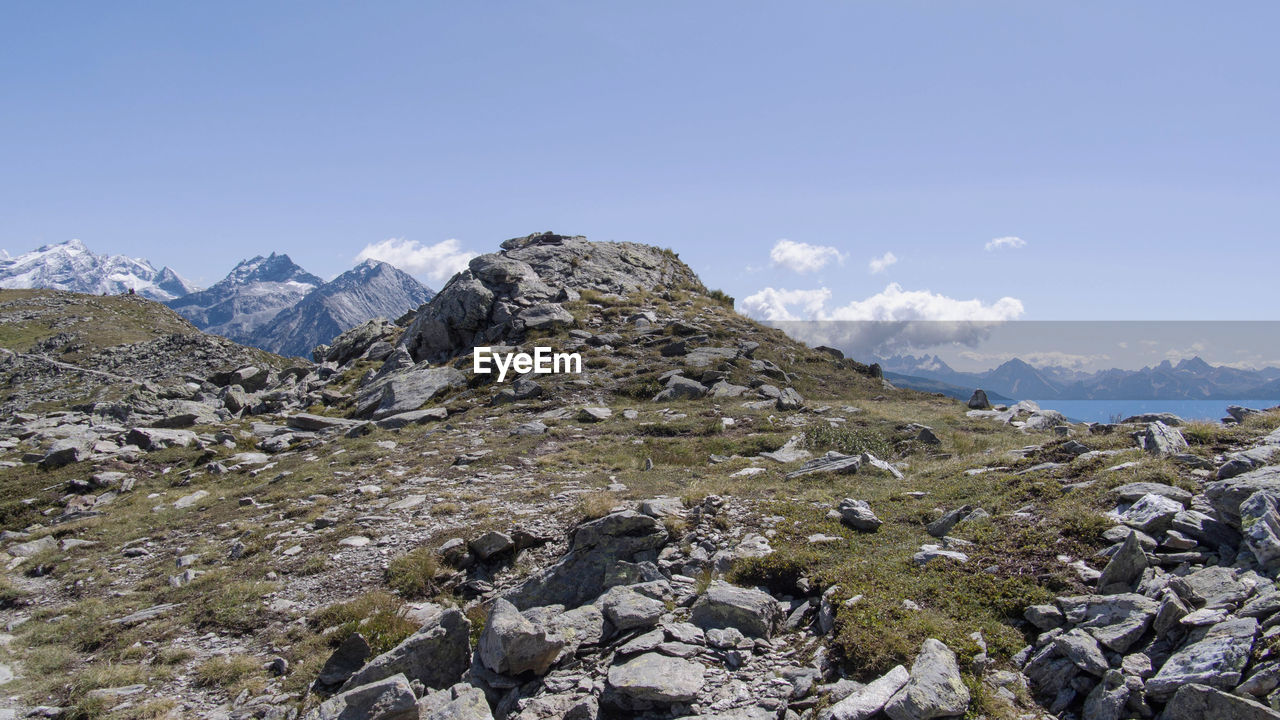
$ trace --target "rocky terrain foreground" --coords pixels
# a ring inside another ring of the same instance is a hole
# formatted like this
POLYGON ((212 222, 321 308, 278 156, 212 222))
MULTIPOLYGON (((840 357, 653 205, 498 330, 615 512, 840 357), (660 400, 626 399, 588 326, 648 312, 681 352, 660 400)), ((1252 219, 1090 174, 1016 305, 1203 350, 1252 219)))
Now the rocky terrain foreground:
POLYGON ((653 718, 920 720, 945 717, 1210 720, 1280 718, 1280 590, 1280 411, 1232 407, 1222 423, 1187 423, 1167 414, 1102 425, 1078 424, 1031 403, 996 407, 894 388, 877 371, 827 348, 809 348, 739 316, 668 250, 548 234, 506 241, 501 252, 478 257, 403 324, 371 320, 314 351, 314 364, 272 355, 200 333, 163 306, 139 298, 0 291, 0 563, 0 718, 244 718, 494 720, 653 718), (583 373, 507 377, 472 373, 472 346, 581 353, 583 373))

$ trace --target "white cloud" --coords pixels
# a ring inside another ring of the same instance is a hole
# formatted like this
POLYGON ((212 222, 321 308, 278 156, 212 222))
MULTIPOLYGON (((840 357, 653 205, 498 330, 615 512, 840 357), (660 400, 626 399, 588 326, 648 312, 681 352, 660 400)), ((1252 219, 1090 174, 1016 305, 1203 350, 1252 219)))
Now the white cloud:
POLYGON ((773 264, 787 268, 798 273, 814 272, 821 269, 833 261, 843 265, 845 257, 835 247, 811 245, 806 243, 782 239, 775 244, 770 253, 773 264))
POLYGON ((742 307, 749 316, 769 321, 792 321, 806 319, 791 313, 792 306, 800 306, 804 316, 811 317, 820 314, 831 293, 827 288, 815 290, 778 290, 770 287, 762 290, 742 300, 742 307))
POLYGON ((1013 236, 1006 236, 993 239, 985 244, 985 250, 990 251, 1007 248, 1012 249, 1020 248, 1026 246, 1026 241, 1019 237, 1013 236))
POLYGON ((746 314, 762 320, 784 323, 783 329, 794 337, 810 344, 825 344, 848 349, 855 353, 883 352, 911 347, 924 348, 954 342, 972 346, 987 336, 992 326, 1020 317, 1024 311, 1021 301, 1008 296, 990 304, 977 300, 959 300, 925 290, 909 291, 892 282, 883 291, 865 299, 834 308, 826 308, 831 292, 826 288, 811 290, 793 290, 766 288, 744 299, 741 306, 746 314))
POLYGON ((871 273, 876 274, 882 273, 889 267, 897 263, 899 258, 891 252, 887 252, 880 257, 871 259, 868 264, 869 269, 871 273))
POLYGON ((458 239, 448 239, 432 245, 425 245, 415 240, 406 240, 402 238, 391 238, 381 242, 368 244, 356 257, 357 263, 370 259, 383 261, 413 275, 424 277, 434 284, 436 290, 456 273, 466 268, 468 261, 477 254, 463 250, 458 239))

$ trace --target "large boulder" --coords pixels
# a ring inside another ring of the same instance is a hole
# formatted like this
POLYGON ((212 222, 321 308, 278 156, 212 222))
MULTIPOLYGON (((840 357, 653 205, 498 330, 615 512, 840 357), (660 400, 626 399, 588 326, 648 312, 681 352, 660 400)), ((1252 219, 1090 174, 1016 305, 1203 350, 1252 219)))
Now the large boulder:
POLYGON ((905 667, 900 665, 895 667, 885 675, 848 695, 830 708, 829 720, 866 720, 878 714, 886 704, 910 679, 910 674, 905 667))
POLYGON ((693 701, 705 683, 705 668, 698 663, 653 652, 640 655, 622 664, 611 667, 607 675, 609 689, 622 696, 627 700, 662 704, 685 703, 693 701))
POLYGON ((154 428, 134 428, 127 433, 125 440, 129 444, 135 445, 144 450, 151 451, 174 447, 189 447, 197 443, 198 439, 195 433, 187 430, 154 428))
POLYGON ((1165 707, 1161 720, 1280 720, 1280 712, 1255 701, 1227 693, 1202 684, 1191 683, 1179 687, 1165 707))
POLYGON ((361 389, 356 402, 356 414, 361 417, 380 419, 416 410, 449 390, 466 386, 466 377, 461 371, 449 366, 428 368, 415 366, 391 374, 361 389))
POLYGON ((483 691, 476 687, 465 684, 458 684, 446 690, 441 690, 427 695, 418 702, 418 720, 493 720, 493 716, 483 691))
POLYGON ((526 619, 514 605, 500 598, 494 604, 478 644, 478 656, 485 667, 494 672, 505 675, 520 675, 526 673, 541 675, 546 673, 565 645, 564 639, 550 633, 526 619))
POLYGON ((470 623, 459 609, 437 609, 428 616, 420 630, 389 651, 376 657, 349 678, 342 687, 343 691, 403 673, 409 680, 419 680, 426 688, 437 689, 446 688, 456 684, 469 667, 471 662, 470 623))
POLYGON ((402 673, 391 676, 345 690, 327 700, 304 716, 304 720, 419 720, 417 700, 409 681, 402 673))
POLYGON ((749 636, 769 638, 782 618, 783 612, 779 603, 769 594, 760 590, 737 587, 721 581, 714 581, 692 607, 691 622, 703 629, 715 629, 734 628, 749 636))
POLYGON ((884 713, 894 720, 929 720, 933 718, 959 716, 967 712, 970 701, 970 694, 961 677, 955 654, 942 642, 932 638, 925 641, 911 669, 909 681, 885 703, 884 713))
POLYGON ((1146 430, 1140 437, 1142 447, 1150 454, 1162 457, 1170 457, 1187 451, 1189 446, 1181 432, 1159 420, 1149 424, 1146 430))
POLYGON ((657 552, 668 540, 667 532, 656 519, 630 510, 611 514, 580 526, 573 532, 569 550, 558 562, 531 577, 519 586, 505 594, 504 598, 520 609, 560 604, 571 609, 592 601, 609 587, 626 583, 620 573, 620 565, 655 559, 657 552))
POLYGON ((1229 691, 1240 683, 1243 671, 1250 658, 1259 626, 1256 618, 1237 618, 1214 625, 1197 641, 1184 646, 1168 659, 1157 674, 1146 682, 1147 694, 1157 700, 1167 699, 1185 685, 1195 683, 1229 691))

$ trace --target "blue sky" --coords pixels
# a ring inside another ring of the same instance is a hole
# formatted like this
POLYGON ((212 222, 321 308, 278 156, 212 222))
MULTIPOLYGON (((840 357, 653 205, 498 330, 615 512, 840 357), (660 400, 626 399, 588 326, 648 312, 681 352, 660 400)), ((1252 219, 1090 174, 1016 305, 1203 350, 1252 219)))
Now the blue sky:
POLYGON ((555 3, 112 2, 4 3, 0 37, 0 246, 13 253, 78 237, 96 251, 147 257, 205 285, 217 280, 239 259, 276 249, 323 277, 343 271, 365 250, 403 262, 434 285, 467 253, 492 251, 505 238, 546 230, 673 247, 714 287, 722 287, 758 316, 868 317, 877 313, 1045 319, 1275 319, 1280 143, 1276 142, 1280 53, 1273 39, 1280 11, 1275 3, 1036 3, 1010 2, 740 2, 555 3))

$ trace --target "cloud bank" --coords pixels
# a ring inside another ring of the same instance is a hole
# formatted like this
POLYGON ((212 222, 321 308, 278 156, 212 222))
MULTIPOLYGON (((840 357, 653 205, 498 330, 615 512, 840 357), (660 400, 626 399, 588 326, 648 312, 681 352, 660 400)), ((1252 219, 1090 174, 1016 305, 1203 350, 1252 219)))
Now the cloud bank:
POLYGON ((904 290, 898 283, 890 283, 884 290, 868 298, 833 308, 826 307, 832 293, 826 288, 814 290, 795 290, 766 288, 741 300, 741 309, 749 316, 773 323, 794 337, 807 343, 831 345, 857 353, 896 351, 912 348, 926 348, 953 342, 973 346, 986 337, 994 325, 1019 318, 1025 309, 1017 298, 1005 297, 988 304, 976 299, 961 300, 924 290, 904 290))
POLYGON ((466 268, 468 261, 477 254, 463 249, 457 239, 447 239, 433 245, 425 245, 417 241, 400 238, 391 238, 378 243, 370 243, 356 256, 356 263, 371 259, 385 262, 413 275, 425 278, 437 289, 456 273, 466 268))

